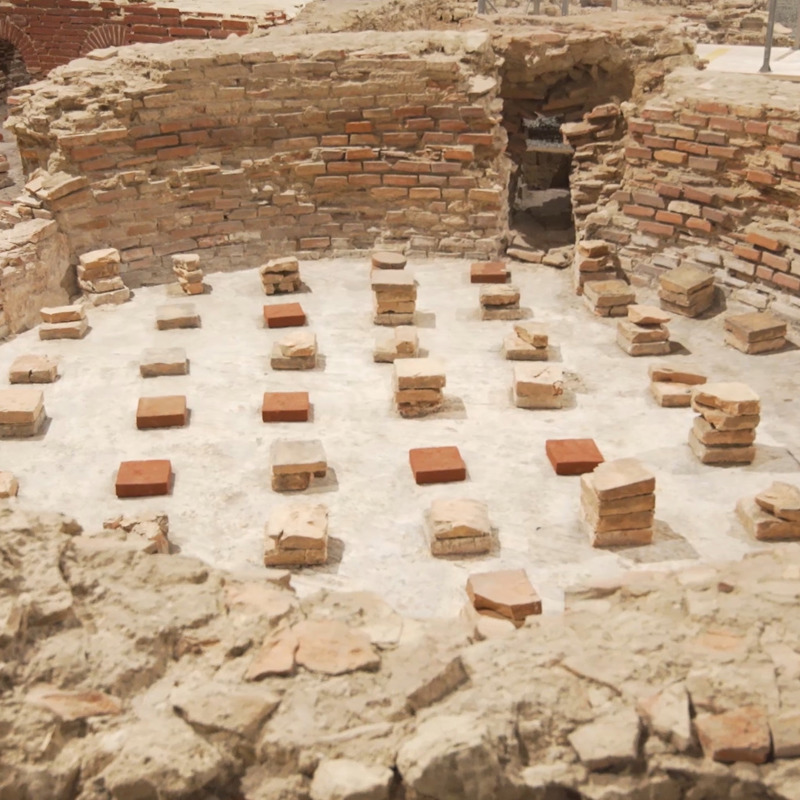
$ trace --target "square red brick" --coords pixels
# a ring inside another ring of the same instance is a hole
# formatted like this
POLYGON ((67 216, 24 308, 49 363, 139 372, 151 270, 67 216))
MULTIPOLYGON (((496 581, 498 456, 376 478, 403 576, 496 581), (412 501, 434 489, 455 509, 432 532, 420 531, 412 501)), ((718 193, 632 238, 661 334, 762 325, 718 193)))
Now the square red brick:
POLYGON ((471 265, 470 278, 470 282, 474 284, 485 284, 506 283, 509 277, 509 272, 506 263, 501 261, 491 261, 487 262, 476 262, 471 265))
POLYGON ((185 396, 163 396, 161 397, 146 397, 139 400, 136 419, 137 429, 146 429, 185 426, 188 415, 185 396))
POLYGON ((170 460, 147 460, 145 461, 129 461, 121 462, 117 475, 115 484, 116 494, 118 498, 141 497, 163 495, 169 494, 172 473, 170 460))
POLYGON ((262 422, 308 422, 310 409, 309 396, 307 392, 276 392, 264 394, 262 408, 262 422))
POLYGON ((301 326, 306 324, 306 316, 300 304, 298 303, 282 303, 284 304, 266 305, 263 308, 263 314, 267 327, 272 328, 277 328, 301 326))
POLYGON ((420 448, 409 450, 409 459, 415 481, 419 485, 462 481, 466 480, 466 466, 457 447, 452 446, 444 447, 420 448))
POLYGON ((557 475, 579 475, 593 471, 604 459, 593 439, 565 439, 563 440, 547 440, 545 444, 547 455, 557 475))

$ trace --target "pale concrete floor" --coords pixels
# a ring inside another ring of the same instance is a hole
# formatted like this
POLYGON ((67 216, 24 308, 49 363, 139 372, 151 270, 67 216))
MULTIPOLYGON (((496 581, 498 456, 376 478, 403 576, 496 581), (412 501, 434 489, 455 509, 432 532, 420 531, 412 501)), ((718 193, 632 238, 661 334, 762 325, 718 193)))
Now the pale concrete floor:
POLYGON ((770 59, 770 73, 760 73, 764 57, 764 48, 755 46, 715 44, 696 44, 697 55, 708 61, 707 70, 714 72, 721 72, 747 74, 762 74, 766 77, 775 77, 783 79, 800 80, 800 50, 783 47, 773 47, 770 59))
MULTIPOLYGON (((546 323, 559 360, 577 385, 573 407, 555 411, 516 410, 510 399, 512 364, 501 357, 500 344, 511 323, 479 321, 476 288, 468 283, 468 262, 454 260, 416 261, 408 265, 418 280, 421 346, 445 361, 450 411, 422 420, 403 420, 392 409, 392 367, 371 361, 377 327, 372 325, 367 258, 302 263, 302 274, 311 291, 285 299, 302 301, 325 363, 314 372, 272 372, 269 366, 270 345, 282 332, 262 328, 261 308, 265 301, 256 270, 208 276, 213 292, 195 300, 203 318, 201 330, 156 331, 153 308, 167 300, 165 286, 139 289, 133 301, 118 308, 90 310, 91 330, 83 341, 41 342, 35 329, 0 346, 0 378, 4 384, 10 362, 21 353, 47 353, 60 359, 61 380, 44 388, 50 428, 37 440, 0 440, 0 469, 10 469, 20 478, 20 504, 67 512, 93 532, 111 515, 163 509, 170 515, 172 540, 188 553, 218 566, 259 571, 264 524, 272 508, 298 499, 277 494, 270 489, 269 445, 277 437, 323 440, 334 477, 303 496, 329 505, 334 564, 301 572, 292 580, 303 594, 320 587, 375 590, 401 611, 417 615, 449 615, 460 609, 469 572, 524 566, 551 612, 561 608, 563 587, 589 576, 609 576, 636 565, 658 569, 678 560, 693 562, 736 558, 762 545, 749 540, 732 513, 737 500, 767 487, 774 478, 800 483, 798 408, 800 351, 792 349, 768 356, 747 356, 722 345, 722 315, 703 322, 679 318, 672 323, 673 337, 692 353, 663 359, 672 365, 692 361, 718 380, 745 380, 763 396, 756 463, 744 468, 723 469, 699 465, 685 444, 693 415, 689 409, 660 409, 649 396, 647 370, 653 359, 628 357, 614 344, 614 322, 594 317, 572 293, 568 273, 530 265, 513 266, 513 279, 536 320, 546 323), (614 551, 593 550, 579 521, 579 478, 555 476, 544 454, 545 438, 594 437, 607 459, 637 456, 657 475, 657 537, 652 546, 614 551), (474 559, 440 560, 428 555, 422 529, 423 512, 434 497, 483 498, 499 531, 499 553, 474 559), (176 477, 171 497, 117 500, 112 486, 120 460, 170 457, 176 477), (409 447, 458 444, 470 472, 466 483, 424 487, 414 485, 408 463, 409 447), (185 429, 137 431, 134 412, 140 395, 187 394, 192 419, 185 429), (264 425, 259 418, 263 391, 308 389, 314 408, 313 423, 264 425), (137 368, 142 348, 183 345, 192 361, 189 376, 141 379, 137 368)), ((639 301, 653 298, 639 289, 639 301)))

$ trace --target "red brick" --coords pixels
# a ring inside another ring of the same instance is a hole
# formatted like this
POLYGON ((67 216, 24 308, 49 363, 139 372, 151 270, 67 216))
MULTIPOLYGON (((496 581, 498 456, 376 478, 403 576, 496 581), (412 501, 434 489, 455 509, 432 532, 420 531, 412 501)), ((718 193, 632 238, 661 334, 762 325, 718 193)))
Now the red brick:
POLYGON ((386 173, 391 171, 391 166, 388 162, 380 161, 365 161, 362 165, 365 172, 378 173, 386 173))
POLYGON ((181 427, 186 424, 188 416, 185 396, 180 395, 176 396, 146 397, 139 399, 136 417, 136 424, 138 429, 162 428, 171 427, 181 427))
POLYGON ((326 166, 326 170, 329 175, 348 175, 354 173, 362 172, 362 162, 358 161, 331 161, 326 166))
POLYGON ((674 117, 674 111, 670 108, 643 108, 642 116, 647 120, 662 121, 671 121, 674 117))
POLYGON ((486 262, 476 262, 471 264, 470 273, 470 282, 473 284, 499 284, 506 283, 509 277, 509 271, 506 263, 502 261, 490 261, 486 262))
POLYGON ((116 478, 115 485, 116 496, 121 498, 165 495, 169 493, 172 475, 171 462, 167 460, 147 460, 143 461, 127 461, 121 462, 116 478))
POLYGON ((325 135, 321 137, 321 146, 326 147, 338 147, 347 146, 349 143, 349 139, 347 135, 325 135))
POLYGON ((768 135, 772 138, 783 142, 792 143, 796 143, 800 137, 800 132, 795 128, 790 128, 783 125, 773 124, 769 126, 768 135))
POLYGON ((263 306, 263 315, 268 328, 277 328, 301 326, 306 324, 306 316, 300 304, 298 303, 281 303, 283 304, 267 305, 263 306))
POLYGON ((695 217, 690 217, 686 224, 689 229, 700 231, 706 233, 711 233, 713 229, 712 225, 708 220, 695 217))
POLYGON ((469 130, 469 126, 460 120, 452 119, 441 119, 438 124, 439 130, 447 132, 461 133, 469 130))
POLYGON ((422 141, 422 145, 449 145, 453 143, 455 138, 453 133, 433 132, 427 132, 423 134, 422 141))
POLYGON ((396 172, 405 173, 429 173, 431 166, 429 162, 421 161, 402 160, 396 162, 393 167, 396 172))
POLYGON ((655 215, 655 211, 653 208, 636 205, 626 205, 622 207, 624 213, 634 217, 643 218, 650 218, 655 215))
MULTIPOLYGON (((301 238, 299 241, 299 248, 303 250, 310 250, 325 249, 331 246, 330 237, 326 237, 313 237, 301 238)), ((286 325, 268 325, 268 327, 286 327, 286 325)), ((305 320, 305 316, 303 314, 303 320, 305 320)), ((295 323, 298 324, 305 324, 303 323, 295 323)))
POLYGON ((409 192, 409 198, 412 200, 437 200, 441 198, 442 194, 441 189, 434 187, 419 187, 415 188, 411 188, 409 192))
POLYGON ((660 162, 681 165, 686 163, 687 157, 686 153, 670 150, 658 150, 654 152, 654 159, 660 162))
POLYGON ((682 215, 674 212, 665 211, 661 210, 656 213, 655 218, 656 221, 672 225, 682 225, 684 220, 682 215))
POLYGON ((415 106, 405 106, 396 108, 392 113, 394 117, 398 118, 417 117, 423 116, 425 112, 425 107, 421 105, 417 105, 415 106))
POLYGON ((774 275, 775 274, 773 270, 767 267, 761 265, 756 268, 756 278, 771 281, 774 275))
POLYGON ((742 244, 736 244, 733 248, 734 255, 755 263, 759 262, 761 258, 761 254, 759 250, 742 244))
POLYGON ((765 122, 761 122, 752 120, 745 121, 744 129, 747 134, 758 136, 767 136, 769 125, 765 122))
POLYGON ((264 394, 262 405, 262 422, 303 422, 308 421, 310 412, 309 394, 305 392, 269 392, 264 394))
POLYGON ((371 133, 374 129, 372 121, 353 121, 345 123, 345 130, 346 134, 371 133))
POLYGON ((648 148, 635 146, 629 146, 625 148, 625 157, 631 159, 639 159, 650 160, 653 154, 652 150, 648 148))
POLYGON ((642 139, 643 144, 648 147, 653 148, 674 149, 676 144, 674 139, 657 136, 645 135, 642 139))
POLYGON ((735 147, 725 146, 708 146, 708 155, 712 157, 724 159, 735 159, 739 152, 739 149, 735 147))
POLYGON ((784 274, 786 273, 780 272, 774 275, 773 282, 777 285, 794 292, 800 292, 800 277, 784 274))
POLYGON ((139 139, 134 145, 134 149, 137 151, 149 149, 159 149, 163 147, 168 147, 177 145, 180 143, 178 135, 163 135, 161 136, 156 136, 139 139))
POLYGON ((779 256, 769 252, 762 252, 762 261, 765 265, 777 270, 784 272, 788 272, 790 269, 791 263, 789 259, 782 256, 779 256))
POLYGON ((383 134, 383 140, 385 145, 392 147, 410 147, 416 145, 419 140, 418 134, 408 131, 410 132, 388 132, 383 134))
POLYGON ((705 155, 708 151, 707 146, 696 142, 678 141, 675 148, 679 151, 701 156, 705 155))
POLYGON ((466 466, 457 447, 452 446, 444 447, 418 448, 409 450, 409 460, 415 481, 418 485, 464 481, 466 477, 466 466))
POLYGON ((494 135, 490 133, 463 133, 458 136, 458 144, 485 147, 491 147, 494 143, 494 135))
POLYGON ((472 148, 462 147, 454 147, 450 148, 446 148, 442 151, 443 157, 446 161, 453 161, 466 162, 474 160, 474 154, 472 148))
POLYGON ((690 156, 688 160, 688 165, 690 169, 706 172, 716 172, 719 167, 719 163, 717 159, 711 158, 705 158, 694 156, 690 156))
POLYGON ((696 104, 696 111, 700 113, 709 114, 729 114, 729 108, 726 104, 710 101, 701 101, 696 104))
POLYGON ((711 191, 697 187, 687 185, 683 187, 684 196, 687 200, 703 204, 709 204, 713 202, 715 195, 711 191))
POLYGON ((158 149, 157 157, 159 161, 174 159, 183 159, 195 154, 197 151, 197 145, 193 144, 183 144, 180 146, 162 149, 158 149))
POLYGON ((745 762, 760 764, 768 761, 771 745, 770 730, 765 712, 761 707, 749 706, 718 714, 699 714, 695 721, 695 726, 704 755, 708 758, 722 763, 745 762))
POLYGON ((349 136, 349 144, 352 146, 365 146, 376 147, 380 145, 380 138, 374 134, 353 134, 349 136))
POLYGON ((682 191, 680 186, 663 182, 661 182, 656 185, 656 192, 660 195, 675 199, 680 198, 682 191))
POLYGON ((775 252, 777 252, 784 249, 784 245, 776 239, 770 236, 754 231, 752 231, 747 234, 746 239, 747 243, 775 252))
POLYGON ((394 186, 409 187, 418 185, 418 177, 415 175, 410 175, 404 174, 402 175, 390 174, 383 176, 383 184, 386 186, 394 186))
POLYGON ((707 219, 717 224, 726 225, 730 222, 730 215, 727 213, 721 210, 709 207, 704 207, 702 213, 703 218, 707 219))
POLYGON ((370 174, 360 173, 348 176, 348 183, 353 186, 358 187, 372 187, 381 185, 381 176, 377 174, 370 174))
POLYGON ((554 470, 557 475, 579 475, 593 471, 604 459, 593 439, 565 439, 561 440, 545 440, 545 450, 548 458, 554 470))
POLYGON ((435 126, 434 120, 428 117, 422 117, 418 118, 410 118, 406 120, 406 124, 405 126, 407 130, 416 131, 430 131, 434 130, 435 126))
POLYGON ((698 134, 698 142, 710 145, 723 146, 728 143, 728 135, 722 132, 708 131, 700 131, 698 134))
POLYGON ((666 237, 670 237, 674 235, 675 231, 674 227, 670 225, 648 221, 640 221, 638 225, 639 230, 646 233, 651 233, 657 236, 666 237))
POLYGON ((348 178, 344 175, 327 175, 314 178, 314 189, 325 191, 337 190, 339 189, 346 188, 348 184, 348 178))
POLYGON ((635 118, 628 119, 628 130, 633 133, 645 134, 654 132, 655 125, 651 122, 635 118))
POLYGON ((781 155, 791 158, 800 158, 800 146, 789 144, 785 144, 781 146, 780 151, 781 155))
POLYGON ((710 119, 709 125, 711 129, 718 130, 722 130, 734 132, 741 132, 745 129, 742 121, 738 119, 727 117, 715 116, 710 119))
POLYGON ((704 128, 707 126, 709 119, 707 116, 685 111, 680 114, 679 120, 681 124, 699 128, 704 128))
POLYGON ((746 181, 762 185, 773 186, 779 183, 779 179, 771 173, 765 170, 755 169, 747 170, 746 177, 746 181))

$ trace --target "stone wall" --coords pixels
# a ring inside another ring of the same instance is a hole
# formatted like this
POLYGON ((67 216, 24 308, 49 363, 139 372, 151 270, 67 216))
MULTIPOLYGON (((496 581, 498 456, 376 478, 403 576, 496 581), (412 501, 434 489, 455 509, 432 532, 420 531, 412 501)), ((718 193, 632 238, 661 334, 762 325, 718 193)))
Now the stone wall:
POLYGON ((122 252, 123 276, 129 285, 165 280, 170 275, 169 254, 195 250, 217 271, 252 266, 289 251, 307 257, 365 249, 376 244, 407 248, 412 252, 488 257, 497 252, 506 228, 505 134, 501 127, 495 80, 479 78, 485 68, 495 68, 487 35, 446 33, 364 36, 340 35, 217 43, 200 48, 186 42, 169 50, 120 51, 104 62, 77 60, 31 91, 20 90, 15 99, 20 110, 11 118, 25 166, 34 175, 28 189, 45 203, 69 238, 72 255, 101 246, 114 246, 122 252))

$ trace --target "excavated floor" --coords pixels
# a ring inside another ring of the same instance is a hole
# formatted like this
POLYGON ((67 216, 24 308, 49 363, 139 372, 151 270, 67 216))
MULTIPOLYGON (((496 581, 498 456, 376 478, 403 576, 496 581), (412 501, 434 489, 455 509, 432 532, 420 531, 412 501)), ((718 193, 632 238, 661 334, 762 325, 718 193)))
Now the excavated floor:
MULTIPOLYGON (((575 395, 566 408, 555 411, 517 410, 511 401, 512 362, 502 359, 501 342, 512 323, 479 321, 477 287, 468 283, 469 262, 454 260, 410 261, 419 284, 417 308, 421 347, 446 363, 448 404, 440 414, 417 420, 400 419, 392 408, 392 365, 372 363, 377 327, 372 324, 368 258, 303 262, 300 272, 311 291, 285 298, 302 303, 320 345, 320 366, 312 372, 275 372, 269 366, 270 347, 283 331, 264 329, 260 310, 266 301, 256 270, 206 276, 212 292, 193 300, 202 316, 201 329, 157 331, 154 307, 175 299, 165 286, 137 290, 133 301, 116 308, 90 310, 91 331, 83 341, 39 341, 36 329, 0 346, 2 384, 13 359, 23 353, 50 354, 60 360, 61 379, 43 387, 49 426, 40 438, 0 441, 0 466, 20 478, 19 504, 71 513, 92 533, 110 516, 162 509, 169 514, 172 540, 182 551, 220 567, 260 571, 264 524, 275 506, 304 499, 330 506, 331 562, 325 567, 300 571, 292 581, 302 594, 322 587, 375 590, 402 613, 424 616, 454 614, 465 603, 464 583, 471 572, 524 566, 542 596, 546 613, 561 609, 563 588, 589 576, 611 576, 631 567, 660 568, 675 562, 726 561, 762 547, 742 530, 732 513, 737 499, 765 488, 774 479, 800 483, 800 430, 797 425, 800 351, 792 347, 768 356, 747 356, 722 345, 723 315, 749 309, 733 306, 710 320, 674 319, 670 331, 683 350, 660 361, 698 365, 714 380, 744 380, 762 395, 762 413, 756 462, 743 468, 704 467, 694 459, 686 442, 693 415, 690 409, 660 409, 649 396, 647 369, 654 359, 628 357, 615 345, 615 321, 594 317, 573 293, 569 274, 544 267, 515 264, 512 277, 534 319, 548 325, 555 359, 565 368, 575 395), (579 478, 555 476, 545 456, 545 439, 594 437, 606 459, 636 456, 657 474, 657 533, 652 546, 606 551, 592 549, 579 518, 579 478), (486 557, 447 560, 430 557, 423 534, 423 513, 433 498, 461 496, 486 500, 499 535, 499 550, 486 557), (277 438, 322 439, 331 469, 330 476, 299 496, 280 495, 270 489, 269 446, 277 438), (120 460, 171 458, 176 479, 170 497, 118 501, 112 485, 120 460), (414 484, 408 462, 408 448, 457 444, 469 467, 466 483, 419 487, 414 484), (135 426, 138 397, 185 393, 192 414, 187 428, 139 431, 135 426), (260 417, 262 393, 271 390, 309 390, 314 410, 311 423, 263 424, 260 417), (184 346, 190 359, 190 375, 142 379, 137 368, 143 348, 184 346)), ((652 292, 638 289, 639 302, 653 301, 652 292)))

